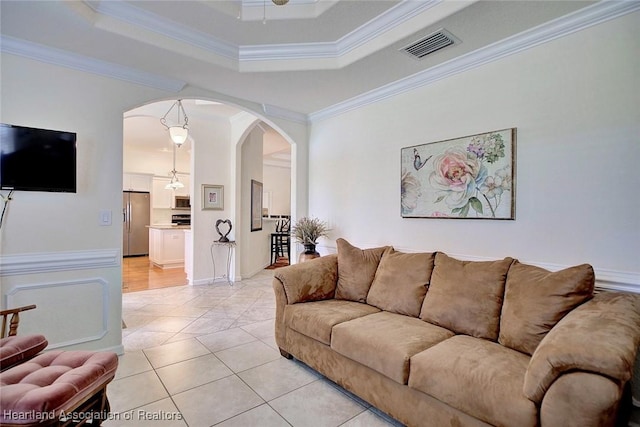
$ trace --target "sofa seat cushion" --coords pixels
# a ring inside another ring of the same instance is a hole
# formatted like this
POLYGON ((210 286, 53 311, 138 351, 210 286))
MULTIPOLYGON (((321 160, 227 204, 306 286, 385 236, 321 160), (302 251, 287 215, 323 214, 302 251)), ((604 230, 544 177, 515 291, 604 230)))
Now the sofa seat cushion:
POLYGON ((412 356, 448 338, 454 336, 453 332, 408 316, 387 312, 380 312, 339 324, 333 328, 331 346, 333 350, 378 372, 401 384, 406 384, 409 377, 409 361, 412 356))
POLYGON ((523 394, 523 383, 530 357, 524 354, 489 341, 468 336, 458 335, 413 356, 410 362, 411 369, 408 383, 409 387, 419 390, 455 408, 490 424, 495 425, 524 427, 537 425, 538 419, 536 405, 523 394))
POLYGON ((56 418, 61 411, 69 411, 98 391, 114 377, 118 363, 117 354, 109 352, 71 351, 51 351, 42 354, 26 362, 0 373, 0 406, 3 410, 0 419, 0 424, 14 420, 4 418, 16 413, 33 415, 34 419, 21 419, 19 424, 31 424, 37 422, 39 415, 55 413, 56 418))
POLYGON ((317 340, 330 346, 332 329, 336 325, 354 319, 381 311, 375 307, 364 304, 346 300, 333 300, 328 300, 287 305, 284 314, 285 324, 289 327, 304 335, 317 340))
POLYGON ((0 339, 0 370, 4 370, 27 360, 31 359, 47 347, 48 342, 44 336, 39 334, 32 334, 28 335, 21 335, 11 336, 0 339))

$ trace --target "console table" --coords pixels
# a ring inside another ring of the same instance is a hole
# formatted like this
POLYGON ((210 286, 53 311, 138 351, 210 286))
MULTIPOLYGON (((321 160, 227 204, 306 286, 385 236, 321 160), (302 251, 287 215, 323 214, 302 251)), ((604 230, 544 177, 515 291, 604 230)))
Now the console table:
POLYGON ((213 268, 213 283, 217 279, 226 279, 230 287, 233 283, 230 279, 230 272, 232 256, 234 252, 236 246, 236 242, 234 241, 223 242, 219 241, 215 241, 211 243, 210 251, 213 268), (226 273, 221 276, 216 276, 216 265, 214 252, 214 248, 218 247, 222 246, 227 248, 226 273))

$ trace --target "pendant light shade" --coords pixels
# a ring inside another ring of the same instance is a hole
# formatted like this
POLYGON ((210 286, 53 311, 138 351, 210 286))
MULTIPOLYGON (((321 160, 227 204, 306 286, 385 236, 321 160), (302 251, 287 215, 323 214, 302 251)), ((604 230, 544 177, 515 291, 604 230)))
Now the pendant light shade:
POLYGON ((186 141, 188 134, 188 129, 185 127, 173 126, 169 128, 169 132, 171 140, 178 146, 180 146, 186 141))

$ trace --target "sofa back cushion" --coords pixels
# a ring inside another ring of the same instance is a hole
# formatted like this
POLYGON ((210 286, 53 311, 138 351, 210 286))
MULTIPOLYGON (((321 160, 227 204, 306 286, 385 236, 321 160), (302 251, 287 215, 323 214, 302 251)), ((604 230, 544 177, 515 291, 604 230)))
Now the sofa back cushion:
POLYGON ((363 250, 352 245, 344 239, 340 238, 336 240, 338 261, 338 279, 335 298, 364 303, 372 283, 381 258, 387 247, 372 248, 363 250))
POLYGON ((491 340, 497 340, 507 272, 513 260, 512 258, 494 261, 463 261, 452 258, 443 253, 437 253, 435 260, 435 265, 429 290, 421 309, 420 318, 431 323, 444 327, 458 333, 491 340))
POLYGON ((400 314, 418 317, 423 300, 427 292, 434 263, 434 253, 404 253, 396 251, 390 246, 385 251, 381 259, 366 300, 367 304, 375 306, 383 310, 400 314))
POLYGON ((595 275, 592 267, 587 264, 579 265, 555 272, 551 272, 542 268, 525 264, 515 261, 508 273, 507 277, 505 295, 500 324, 499 343, 507 347, 532 355, 540 342, 549 331, 569 312, 592 297, 595 283, 595 275))

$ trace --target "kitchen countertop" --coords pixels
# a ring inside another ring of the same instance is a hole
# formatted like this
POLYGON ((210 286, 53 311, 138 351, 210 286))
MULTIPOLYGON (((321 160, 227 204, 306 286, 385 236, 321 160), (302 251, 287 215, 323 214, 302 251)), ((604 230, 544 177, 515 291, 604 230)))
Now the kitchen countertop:
POLYGON ((151 225, 146 226, 149 228, 162 230, 175 229, 190 230, 192 226, 188 225, 167 224, 155 224, 151 225))

